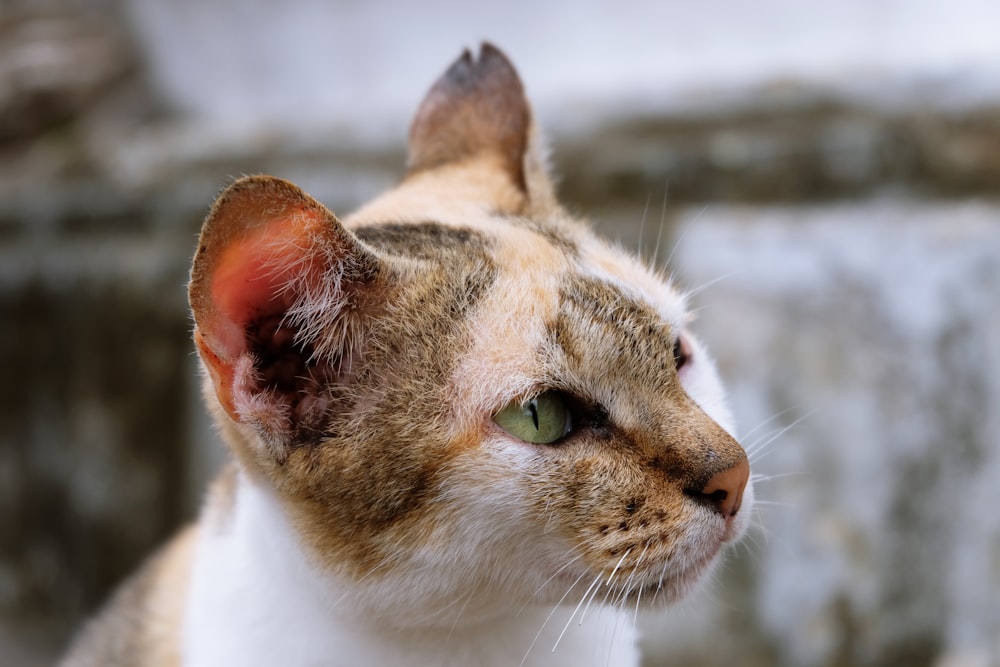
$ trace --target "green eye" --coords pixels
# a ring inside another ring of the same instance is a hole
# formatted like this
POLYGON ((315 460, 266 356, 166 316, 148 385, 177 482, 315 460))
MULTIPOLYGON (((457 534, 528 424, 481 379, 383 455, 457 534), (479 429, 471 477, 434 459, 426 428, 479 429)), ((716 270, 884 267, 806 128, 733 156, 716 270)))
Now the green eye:
POLYGON ((512 403, 493 416, 494 421, 511 435, 524 441, 536 444, 550 444, 565 436, 571 429, 570 413, 561 395, 550 390, 523 404, 512 403))

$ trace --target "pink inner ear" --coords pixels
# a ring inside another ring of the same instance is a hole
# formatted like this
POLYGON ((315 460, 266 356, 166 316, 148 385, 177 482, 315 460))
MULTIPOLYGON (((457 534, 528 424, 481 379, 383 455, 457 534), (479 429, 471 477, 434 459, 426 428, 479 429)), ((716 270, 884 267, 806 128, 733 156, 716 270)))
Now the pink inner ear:
POLYGON ((219 256, 211 278, 210 289, 214 310, 207 332, 215 349, 223 358, 223 362, 234 363, 247 348, 246 330, 249 324, 286 312, 295 297, 285 288, 304 271, 310 271, 310 261, 302 261, 310 246, 310 229, 319 222, 312 216, 293 215, 279 221, 273 221, 249 232, 246 236, 231 242, 219 256))

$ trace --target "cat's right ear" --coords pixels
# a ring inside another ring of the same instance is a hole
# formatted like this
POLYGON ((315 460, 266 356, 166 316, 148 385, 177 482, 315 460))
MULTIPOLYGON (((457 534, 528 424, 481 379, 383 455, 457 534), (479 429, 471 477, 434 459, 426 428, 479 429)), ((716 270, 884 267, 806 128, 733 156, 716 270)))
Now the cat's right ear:
POLYGON ((341 224, 331 212, 288 181, 266 176, 253 176, 236 181, 220 195, 204 223, 191 274, 189 297, 195 323, 194 338, 220 404, 232 420, 254 427, 279 457, 305 432, 316 433, 320 429, 338 389, 357 362, 366 327, 366 320, 376 309, 390 268, 341 224))

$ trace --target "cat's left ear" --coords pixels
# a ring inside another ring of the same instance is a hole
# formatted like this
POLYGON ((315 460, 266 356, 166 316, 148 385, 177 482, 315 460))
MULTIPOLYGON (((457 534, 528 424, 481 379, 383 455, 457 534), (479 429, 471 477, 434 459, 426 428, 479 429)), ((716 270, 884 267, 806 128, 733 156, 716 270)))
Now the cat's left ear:
POLYGON ((476 161, 490 165, 493 173, 516 187, 531 208, 539 209, 555 205, 554 187, 547 170, 544 152, 522 82, 508 58, 492 44, 483 43, 477 60, 467 49, 433 85, 420 106, 410 129, 408 175, 476 161))

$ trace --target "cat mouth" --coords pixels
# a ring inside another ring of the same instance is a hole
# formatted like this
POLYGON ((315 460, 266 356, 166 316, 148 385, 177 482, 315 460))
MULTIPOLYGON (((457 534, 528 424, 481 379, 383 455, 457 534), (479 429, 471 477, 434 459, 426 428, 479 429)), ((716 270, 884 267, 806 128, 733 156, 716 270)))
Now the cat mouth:
POLYGON ((588 573, 578 571, 575 575, 567 571, 559 577, 565 585, 580 592, 581 582, 585 587, 584 598, 593 597, 595 601, 638 608, 658 608, 676 602, 690 592, 712 567, 728 542, 738 537, 738 531, 727 526, 725 534, 699 539, 694 543, 676 544, 667 551, 661 546, 659 537, 651 537, 640 545, 627 546, 621 550, 605 551, 604 556, 614 555, 604 562, 603 566, 588 573))
POLYGON ((708 550, 698 558, 682 563, 678 563, 669 561, 660 565, 658 573, 656 563, 640 568, 642 572, 627 573, 622 582, 618 596, 622 604, 643 608, 657 608, 671 604, 686 596, 706 575, 716 561, 722 545, 708 550))
POLYGON ((658 562, 650 558, 648 563, 637 562, 632 569, 642 571, 627 575, 625 580, 632 576, 632 589, 623 591, 622 598, 637 607, 659 607, 671 604, 686 596, 712 569, 719 561, 726 547, 738 541, 746 531, 747 521, 745 514, 741 511, 739 515, 727 517, 722 530, 711 536, 704 536, 693 544, 676 551, 684 554, 684 558, 672 558, 667 556, 658 562))
POLYGON ((593 575, 579 575, 575 581, 569 579, 566 599, 570 596, 580 598, 582 605, 590 603, 618 607, 624 609, 658 609, 674 603, 688 595, 711 568, 722 545, 709 550, 695 560, 687 559, 682 564, 671 560, 658 562, 651 560, 647 563, 636 566, 602 571, 593 575))

